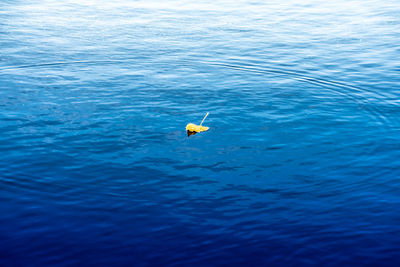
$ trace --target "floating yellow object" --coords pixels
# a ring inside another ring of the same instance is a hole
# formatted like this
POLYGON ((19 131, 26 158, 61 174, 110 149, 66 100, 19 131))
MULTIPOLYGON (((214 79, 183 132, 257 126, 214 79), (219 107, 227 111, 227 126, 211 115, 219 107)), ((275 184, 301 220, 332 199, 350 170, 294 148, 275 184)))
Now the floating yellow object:
POLYGON ((201 126, 202 125, 197 125, 190 123, 186 126, 186 130, 188 131, 197 132, 201 132, 206 131, 210 128, 209 127, 201 126))
POLYGON ((209 128, 210 127, 202 126, 202 124, 207 116, 209 115, 209 112, 207 112, 207 113, 200 124, 201 125, 196 125, 192 123, 187 124, 186 128, 188 136, 193 135, 199 132, 203 132, 208 130, 209 128))

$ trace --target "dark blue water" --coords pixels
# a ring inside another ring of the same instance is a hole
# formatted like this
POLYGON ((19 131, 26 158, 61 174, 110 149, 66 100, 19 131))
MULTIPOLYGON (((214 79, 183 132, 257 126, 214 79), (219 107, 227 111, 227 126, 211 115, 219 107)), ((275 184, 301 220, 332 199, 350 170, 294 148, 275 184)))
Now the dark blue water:
POLYGON ((163 2, 141 1, 6 1, 0 4, 0 265, 5 266, 274 266, 304 266, 313 265, 336 266, 400 266, 400 5, 398 1, 256 1, 173 1, 163 2), (190 122, 198 124, 207 112, 211 112, 203 125, 210 127, 208 132, 186 137, 185 126, 190 122))

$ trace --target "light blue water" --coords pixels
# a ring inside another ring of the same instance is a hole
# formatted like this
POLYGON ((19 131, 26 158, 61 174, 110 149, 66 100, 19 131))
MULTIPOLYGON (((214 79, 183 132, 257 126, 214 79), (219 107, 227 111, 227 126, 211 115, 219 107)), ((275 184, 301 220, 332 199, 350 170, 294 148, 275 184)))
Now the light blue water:
POLYGON ((398 266, 400 258, 400 4, 396 1, 204 1, 73 1, 6 1, 0 4, 0 265, 9 266, 79 265, 114 266, 207 266, 227 265, 257 266, 342 265, 398 266), (198 124, 207 112, 211 112, 203 125, 210 127, 208 132, 186 137, 185 126, 190 122, 198 124))

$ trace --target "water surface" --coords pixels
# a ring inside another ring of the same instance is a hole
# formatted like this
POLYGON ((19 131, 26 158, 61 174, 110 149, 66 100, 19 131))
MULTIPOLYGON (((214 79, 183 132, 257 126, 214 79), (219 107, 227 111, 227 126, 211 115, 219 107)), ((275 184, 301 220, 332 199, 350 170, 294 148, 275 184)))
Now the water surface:
POLYGON ((82 265, 111 266, 189 266, 244 265, 251 266, 346 265, 397 266, 400 261, 400 142, 400 6, 397 1, 337 1, 330 3, 319 1, 167 1, 111 1, 6 1, 0 4, 0 264, 6 266, 82 265), (203 124, 211 130, 187 138, 185 128, 187 122, 199 123, 207 111, 211 113, 203 124))

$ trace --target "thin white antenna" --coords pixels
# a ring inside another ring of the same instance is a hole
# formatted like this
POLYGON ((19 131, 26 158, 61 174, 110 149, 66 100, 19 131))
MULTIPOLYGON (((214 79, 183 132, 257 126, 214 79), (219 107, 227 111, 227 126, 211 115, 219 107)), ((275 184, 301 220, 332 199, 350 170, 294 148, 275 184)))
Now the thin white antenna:
POLYGON ((207 113, 200 124, 201 127, 202 125, 202 124, 206 118, 209 114, 209 112, 207 112, 207 113))

